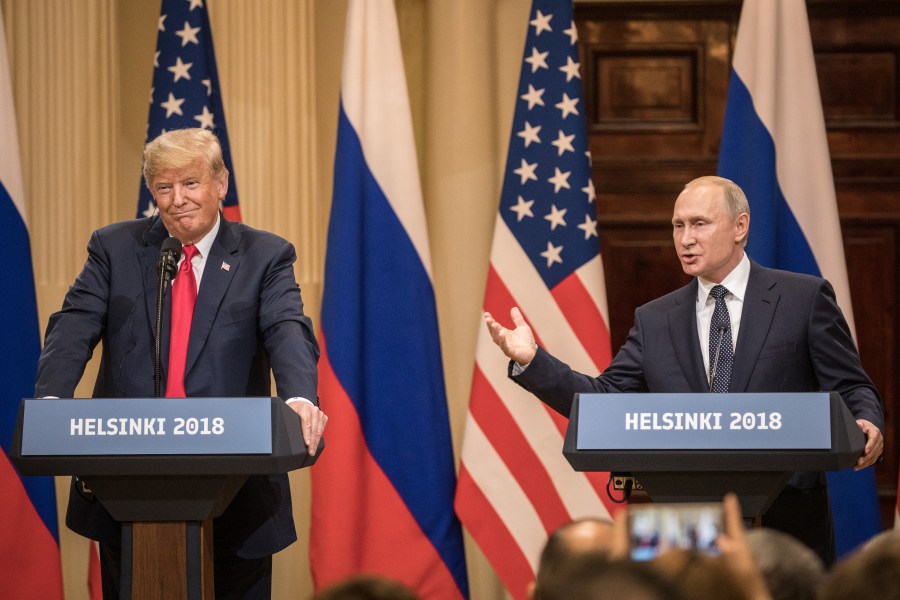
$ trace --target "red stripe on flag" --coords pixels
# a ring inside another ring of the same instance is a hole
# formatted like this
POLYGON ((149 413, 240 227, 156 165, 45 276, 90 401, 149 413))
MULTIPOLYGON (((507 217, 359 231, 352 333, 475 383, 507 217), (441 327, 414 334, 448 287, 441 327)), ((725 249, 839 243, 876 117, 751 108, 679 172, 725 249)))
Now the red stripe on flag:
POLYGON ((316 589, 362 572, 374 573, 397 580, 411 587, 424 598, 447 598, 447 590, 457 590, 456 597, 462 598, 454 579, 383 471, 374 460, 366 446, 356 410, 329 362, 324 333, 320 336, 319 385, 322 408, 329 417, 326 449, 311 471, 312 487, 312 509, 310 543, 310 561, 316 589))
POLYGON ((510 413, 476 364, 472 387, 472 398, 476 399, 470 404, 470 412, 504 463, 534 507, 547 531, 551 532, 571 518, 552 481, 543 467, 539 457, 535 453, 510 413))
POLYGON ((567 277, 550 291, 581 344, 591 357, 599 372, 606 368, 612 359, 609 329, 592 297, 584 286, 576 271, 567 277))
POLYGON ((62 577, 59 547, 34 508, 20 479, 4 452, 0 449, 0 506, 2 510, 2 525, 0 529, 0 570, 2 577, 0 584, 3 597, 19 600, 45 600, 63 597, 62 577))
POLYGON ((103 600, 102 583, 102 578, 100 566, 98 541, 90 540, 89 549, 88 581, 87 581, 90 600, 103 600))
POLYGON ((493 507, 492 503, 485 497, 463 464, 458 472, 458 483, 455 508, 459 517, 465 524, 467 529, 492 565, 505 588, 515 600, 525 600, 528 584, 534 580, 534 573, 528 559, 522 553, 519 546, 493 507))
POLYGON ((223 215, 226 220, 234 222, 242 222, 241 214, 239 205, 233 205, 231 206, 224 206, 222 209, 223 215))

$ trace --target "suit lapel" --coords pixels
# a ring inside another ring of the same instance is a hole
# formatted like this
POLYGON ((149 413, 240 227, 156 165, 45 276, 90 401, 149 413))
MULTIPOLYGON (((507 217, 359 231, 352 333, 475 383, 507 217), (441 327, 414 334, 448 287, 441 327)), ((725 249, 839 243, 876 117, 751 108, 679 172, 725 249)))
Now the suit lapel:
POLYGON ((238 252, 237 238, 234 229, 236 225, 224 219, 220 213, 220 227, 219 232, 212 246, 204 268, 194 311, 185 370, 186 379, 201 352, 208 338, 226 292, 240 263, 241 258, 238 252))
POLYGON ((687 380, 692 389, 699 392, 706 391, 708 387, 697 330, 696 308, 697 282, 695 278, 691 283, 681 289, 675 298, 676 307, 669 311, 667 315, 670 335, 676 352, 676 357, 687 380))
MULTIPOLYGON (((156 335, 156 316, 159 278, 158 280, 157 266, 162 242, 169 235, 161 220, 157 216, 155 220, 145 232, 143 237, 144 245, 139 255, 143 273, 142 283, 143 281, 145 303, 150 327, 149 336, 155 343, 156 335)), ((161 346, 161 360, 162 372, 166 373, 168 361, 170 295, 166 296, 164 307, 161 346)))
POLYGON ((770 329, 780 295, 775 289, 776 281, 768 275, 768 271, 751 261, 751 268, 742 311, 739 334, 735 350, 734 363, 729 390, 733 392, 745 392, 759 354, 770 329))

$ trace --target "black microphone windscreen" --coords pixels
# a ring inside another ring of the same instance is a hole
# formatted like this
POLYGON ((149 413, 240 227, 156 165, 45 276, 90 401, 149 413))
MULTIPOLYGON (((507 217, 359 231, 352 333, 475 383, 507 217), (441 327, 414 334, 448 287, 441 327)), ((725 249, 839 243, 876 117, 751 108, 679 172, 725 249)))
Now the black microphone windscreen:
POLYGON ((161 249, 161 253, 172 252, 176 254, 176 255, 180 255, 182 247, 181 242, 176 238, 170 236, 163 241, 161 249))

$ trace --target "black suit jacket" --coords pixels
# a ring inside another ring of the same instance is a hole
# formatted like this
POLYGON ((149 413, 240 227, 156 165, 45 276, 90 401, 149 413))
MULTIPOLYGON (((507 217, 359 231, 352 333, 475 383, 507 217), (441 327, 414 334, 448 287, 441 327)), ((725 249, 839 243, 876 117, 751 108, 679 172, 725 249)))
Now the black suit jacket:
MULTIPOLYGON (((752 262, 741 319, 729 392, 789 392, 838 391, 856 419, 867 419, 883 431, 883 414, 879 395, 863 369, 847 324, 839 308, 831 285, 821 278, 765 268, 752 262)), ((528 368, 512 378, 562 415, 569 416, 575 392, 674 392, 703 393, 709 390, 699 342, 696 315, 697 279, 688 285, 638 308, 635 313, 635 323, 625 343, 604 372, 595 378, 578 373, 540 348, 528 368)), ((790 483, 796 487, 807 488, 818 478, 816 474, 798 474, 790 483)))
MULTIPOLYGON (((220 228, 208 256, 198 292, 186 361, 185 388, 188 397, 270 396, 272 372, 280 398, 303 397, 316 402, 318 348, 309 318, 304 315, 300 291, 293 274, 294 246, 278 236, 225 220, 220 216, 220 228)), ((71 397, 97 342, 102 342, 102 356, 93 397, 153 397, 153 360, 158 282, 156 268, 162 242, 169 235, 158 217, 112 224, 94 232, 89 243, 87 263, 66 296, 61 310, 50 317, 38 369, 35 396, 71 397)), ((274 553, 296 540, 287 475, 250 477, 214 527, 217 544, 224 544, 245 559, 274 553)), ((118 541, 118 527, 99 504, 71 490, 66 524, 81 535, 108 542, 118 541)), ((169 297, 167 293, 162 342, 163 390, 168 359, 168 325, 169 297)))

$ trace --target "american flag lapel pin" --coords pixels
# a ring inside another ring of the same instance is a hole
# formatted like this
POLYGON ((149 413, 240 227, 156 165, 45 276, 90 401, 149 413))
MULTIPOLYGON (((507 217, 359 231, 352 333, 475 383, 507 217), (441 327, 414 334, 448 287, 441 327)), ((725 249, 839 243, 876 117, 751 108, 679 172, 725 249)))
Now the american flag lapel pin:
POLYGON ((225 271, 227 272, 230 271, 230 264, 226 263, 228 262, 223 261, 220 268, 225 271))

